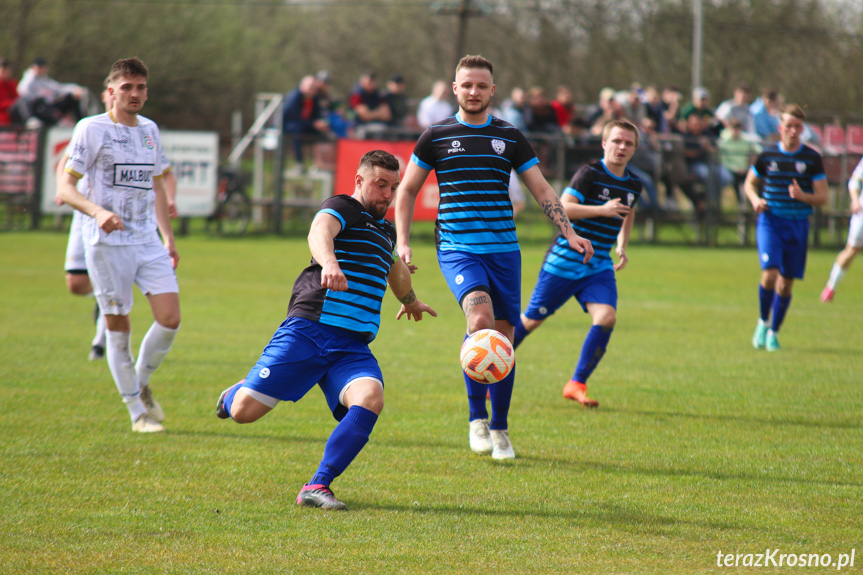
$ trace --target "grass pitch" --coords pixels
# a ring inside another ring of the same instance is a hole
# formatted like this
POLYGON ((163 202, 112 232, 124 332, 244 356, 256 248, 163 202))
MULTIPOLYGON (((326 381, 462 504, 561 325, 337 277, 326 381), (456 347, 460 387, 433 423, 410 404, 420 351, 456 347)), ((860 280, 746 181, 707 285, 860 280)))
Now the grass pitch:
MULTIPOLYGON (((179 239, 182 327, 171 353, 151 383, 166 412, 166 435, 134 435, 105 363, 88 363, 92 302, 65 292, 62 268, 65 233, 0 233, 0 573, 652 573, 789 572, 789 567, 718 567, 716 554, 831 554, 833 562, 856 549, 855 573, 863 562, 863 474, 861 319, 863 315, 863 263, 849 272, 832 305, 817 300, 836 252, 810 252, 807 280, 798 283, 776 354, 752 350, 750 340, 757 316, 758 260, 754 250, 630 246, 630 266, 619 275, 619 320, 607 353, 589 385, 602 407, 590 412, 561 398, 590 321, 573 301, 522 345, 509 431, 519 458, 503 465, 468 450, 466 401, 457 358, 465 322, 438 270, 431 244, 415 244, 417 295, 441 314, 418 323, 395 322, 396 301, 388 295, 380 337, 372 345, 386 377, 386 407, 366 448, 332 488, 350 506, 347 514, 295 507, 295 494, 315 470, 334 421, 317 389, 298 404, 284 404, 256 424, 241 426, 213 416, 220 390, 244 376, 284 316, 293 280, 310 257, 304 239, 259 237, 225 240, 199 234, 179 239)), ((530 295, 545 245, 523 247, 524 303, 530 295)), ((145 298, 138 297, 132 317, 135 350, 151 321, 145 298)), ((790 571, 837 572, 834 566, 790 571)))

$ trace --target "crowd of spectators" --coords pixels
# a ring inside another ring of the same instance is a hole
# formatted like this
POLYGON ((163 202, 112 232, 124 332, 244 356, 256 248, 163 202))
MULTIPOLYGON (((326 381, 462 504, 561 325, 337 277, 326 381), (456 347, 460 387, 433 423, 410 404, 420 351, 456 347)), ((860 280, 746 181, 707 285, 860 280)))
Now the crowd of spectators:
POLYGON ((50 77, 48 62, 43 58, 36 58, 23 74, 20 82, 15 79, 12 63, 6 58, 0 58, 0 126, 13 125, 24 125, 30 128, 45 126, 62 125, 72 126, 88 113, 89 93, 86 88, 76 84, 59 82, 50 77))

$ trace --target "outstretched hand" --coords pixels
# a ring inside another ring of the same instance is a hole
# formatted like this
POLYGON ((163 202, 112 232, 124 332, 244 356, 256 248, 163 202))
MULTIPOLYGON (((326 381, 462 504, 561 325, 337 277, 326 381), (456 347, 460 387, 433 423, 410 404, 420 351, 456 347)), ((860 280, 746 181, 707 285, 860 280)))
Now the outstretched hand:
POLYGON ((623 219, 631 212, 631 208, 627 205, 622 203, 621 198, 615 198, 600 206, 600 212, 602 216, 623 219))
POLYGON ((421 321, 423 313, 427 313, 433 317, 437 317, 437 312, 427 305, 418 300, 416 300, 409 305, 402 304, 400 309, 396 317, 397 320, 404 316, 415 321, 421 321))

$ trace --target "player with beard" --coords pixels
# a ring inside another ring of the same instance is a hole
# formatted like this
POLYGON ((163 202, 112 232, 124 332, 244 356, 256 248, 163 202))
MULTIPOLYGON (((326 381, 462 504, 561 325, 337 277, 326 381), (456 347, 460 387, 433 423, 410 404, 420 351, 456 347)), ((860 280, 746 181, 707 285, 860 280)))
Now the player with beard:
POLYGON ((329 486, 347 467, 364 447, 383 408, 383 375, 368 346, 378 332, 382 299, 388 284, 402 305, 396 319, 404 316, 420 321, 424 312, 437 316, 433 309, 418 300, 412 288, 409 267, 393 255, 396 239, 395 228, 384 217, 399 184, 399 163, 395 157, 385 151, 371 151, 362 156, 356 176, 353 196, 336 195, 326 200, 312 222, 308 240, 313 259, 295 281, 286 319, 277 330, 258 361, 245 378, 222 393, 217 404, 217 417, 243 423, 253 422, 265 415, 281 401, 298 401, 316 385, 320 387, 338 424, 329 438, 318 470, 297 496, 296 504, 331 509, 346 509, 345 504, 336 499, 329 486))
MULTIPOLYGON (((453 91, 459 106, 457 114, 428 128, 418 139, 396 200, 396 225, 399 232, 398 254, 405 263, 411 264, 412 253, 408 242, 417 194, 432 169, 436 171, 440 194, 436 232, 439 265, 466 318, 467 336, 481 329, 494 329, 513 339, 513 326, 519 319, 521 300, 521 257, 508 190, 511 171, 515 170, 527 188, 570 246, 588 262, 593 252, 590 242, 575 233, 557 196, 540 171, 536 154, 524 135, 512 125, 489 114, 488 108, 495 91, 492 63, 480 56, 464 56, 457 65, 453 91)), ((508 417, 515 376, 515 367, 508 377, 489 387, 464 376, 469 406, 470 448, 477 454, 491 454, 494 459, 511 459, 516 456, 508 435, 508 417), (487 390, 491 400, 491 422, 486 404, 487 390)))

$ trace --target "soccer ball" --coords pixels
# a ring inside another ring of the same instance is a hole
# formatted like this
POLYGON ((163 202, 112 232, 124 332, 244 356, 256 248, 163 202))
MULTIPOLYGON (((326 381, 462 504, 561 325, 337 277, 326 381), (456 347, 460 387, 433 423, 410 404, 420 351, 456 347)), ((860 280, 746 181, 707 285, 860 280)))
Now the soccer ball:
POLYGON ((511 342, 501 333, 492 329, 483 329, 471 334, 464 342, 461 348, 460 357, 462 367, 465 373, 472 379, 480 383, 493 384, 505 378, 511 371, 514 365, 514 352, 511 342))

